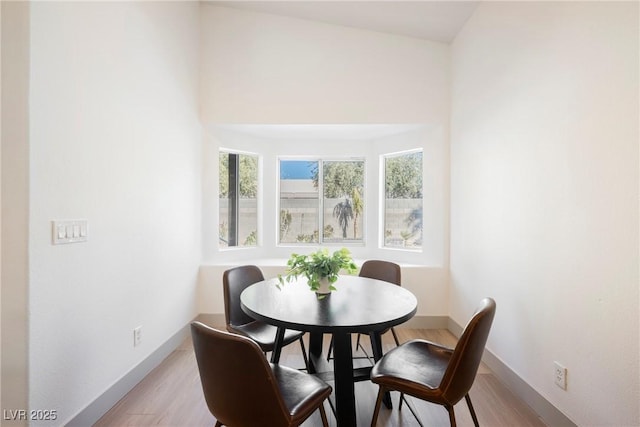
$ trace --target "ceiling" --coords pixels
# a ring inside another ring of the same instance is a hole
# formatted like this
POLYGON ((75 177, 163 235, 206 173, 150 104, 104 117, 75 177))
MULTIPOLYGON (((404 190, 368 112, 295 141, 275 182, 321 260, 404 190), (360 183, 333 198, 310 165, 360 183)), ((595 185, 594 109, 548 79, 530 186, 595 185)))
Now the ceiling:
POLYGON ((333 24, 412 37, 439 42, 450 43, 464 25, 473 12, 479 1, 458 1, 454 0, 444 1, 399 1, 395 0, 383 1, 352 0, 338 1, 250 1, 237 0, 233 1, 208 1, 212 4, 316 21, 333 24))

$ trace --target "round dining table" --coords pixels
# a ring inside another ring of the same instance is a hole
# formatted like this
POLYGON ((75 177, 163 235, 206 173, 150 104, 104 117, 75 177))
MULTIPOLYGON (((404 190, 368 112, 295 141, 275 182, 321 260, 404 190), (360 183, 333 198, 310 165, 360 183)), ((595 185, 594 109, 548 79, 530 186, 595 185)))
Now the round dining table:
MULTIPOLYGON (((377 362, 382 356, 381 333, 393 326, 398 325, 413 317, 417 309, 417 300, 411 292, 397 285, 374 279, 340 274, 338 281, 333 285, 338 289, 323 297, 316 295, 302 278, 279 286, 278 279, 263 280, 250 286, 241 293, 241 307, 249 316, 277 327, 275 346, 271 356, 271 363, 279 363, 285 329, 309 332, 309 371, 323 378, 332 378, 335 382, 336 417, 338 426, 356 426, 356 415, 354 385, 356 381, 368 380, 371 367, 354 369, 353 364, 351 333, 368 334, 371 338, 373 357, 377 362), (323 334, 333 334, 333 370, 327 375, 326 357, 322 354, 323 334)), ((390 407, 390 399, 386 403, 390 407)))

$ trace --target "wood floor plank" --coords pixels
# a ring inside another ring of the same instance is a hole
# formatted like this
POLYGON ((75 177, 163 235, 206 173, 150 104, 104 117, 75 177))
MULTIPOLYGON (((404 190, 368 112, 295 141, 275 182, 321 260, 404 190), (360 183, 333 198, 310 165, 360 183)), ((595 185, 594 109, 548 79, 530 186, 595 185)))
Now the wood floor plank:
MULTIPOLYGON (((215 422, 206 405, 203 395, 191 340, 187 339, 158 366, 96 423, 95 427, 123 426, 134 427, 158 426, 167 427, 188 427, 213 426, 215 422)), ((481 427, 541 427, 545 425, 529 407, 510 392, 491 372, 486 366, 482 365, 470 393, 481 427)), ((370 426, 378 387, 366 380, 355 385, 358 427, 370 426)), ((386 427, 406 427, 419 425, 406 406, 398 410, 399 393, 392 393, 393 409, 381 408, 377 426, 386 427)), ((447 330, 435 330, 395 328, 401 342, 416 338, 429 340, 451 347, 455 345, 456 338, 447 330)), ((441 406, 410 398, 424 426, 449 426, 447 411, 441 406)), ((295 342, 283 349, 281 363, 300 369, 304 364, 299 345, 295 342)), ((470 427, 474 424, 464 401, 454 407, 459 427, 470 427)), ((303 427, 315 427, 321 425, 320 415, 316 412, 304 423, 303 427)), ((396 346, 389 332, 383 336, 383 348, 385 352, 396 346)), ((330 426, 335 427, 336 423, 328 403, 324 403, 330 426)), ((354 360, 354 366, 365 366, 370 363, 367 358, 354 360)), ((364 335, 361 339, 365 348, 371 354, 368 338, 364 335)), ((325 349, 329 343, 329 337, 325 336, 325 349)), ((364 352, 357 350, 356 356, 364 356, 364 352)))

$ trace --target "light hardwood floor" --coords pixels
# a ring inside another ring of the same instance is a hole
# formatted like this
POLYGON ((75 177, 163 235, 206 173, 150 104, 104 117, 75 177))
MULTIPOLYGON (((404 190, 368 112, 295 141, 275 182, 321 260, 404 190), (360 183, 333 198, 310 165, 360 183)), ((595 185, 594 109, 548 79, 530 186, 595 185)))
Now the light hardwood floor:
MULTIPOLYGON (((187 339, 179 348, 174 351, 155 369, 96 423, 95 427, 116 426, 168 426, 185 427, 214 426, 215 420, 208 410, 203 395, 191 341, 187 339)), ((470 393, 481 427, 537 427, 545 425, 530 408, 506 389, 486 367, 482 364, 470 393)), ((378 386, 367 381, 356 384, 358 427, 370 426, 378 386)), ((394 427, 419 425, 406 406, 398 410, 399 393, 392 393, 393 409, 389 410, 383 404, 378 421, 378 426, 394 427)), ((448 415, 443 407, 410 398, 424 426, 449 426, 448 415)), ((416 338, 426 339, 452 347, 456 341, 455 337, 446 330, 432 330, 395 328, 401 342, 416 338)), ((281 363, 298 368, 304 365, 299 346, 294 343, 283 349, 281 363)), ((474 426, 463 399, 455 408, 458 427, 474 426)), ((321 426, 320 416, 316 411, 302 426, 309 427, 321 426)), ((383 335, 383 344, 385 351, 394 346, 391 333, 383 335)), ((329 407, 325 403, 330 426, 337 425, 329 407)), ((368 364, 365 358, 353 363, 368 364)), ((325 337, 325 348, 328 348, 328 337, 325 337)))

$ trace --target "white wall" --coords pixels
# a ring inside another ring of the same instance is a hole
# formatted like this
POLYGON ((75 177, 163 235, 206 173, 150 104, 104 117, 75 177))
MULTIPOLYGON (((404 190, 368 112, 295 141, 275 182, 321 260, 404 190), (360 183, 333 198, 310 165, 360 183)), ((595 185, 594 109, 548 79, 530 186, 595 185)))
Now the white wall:
POLYGON ((640 426, 638 250, 638 149, 639 85, 638 2, 482 2, 453 45, 451 173, 451 317, 463 325, 481 297, 489 294, 497 300, 497 317, 487 346, 494 354, 578 425, 640 426), (565 392, 553 384, 553 360, 568 367, 568 388, 565 392))
POLYGON ((200 252, 201 178, 201 133, 198 119, 199 5, 193 2, 35 2, 31 4, 30 187, 30 315, 29 384, 31 408, 58 410, 57 424, 64 424, 195 317, 195 295, 200 252), (89 224, 89 239, 86 243, 52 246, 50 220, 85 218, 89 224), (133 327, 142 326, 143 344, 133 348, 133 327))
POLYGON ((203 4, 201 11, 202 35, 202 116, 205 123, 263 123, 298 124, 321 123, 331 124, 354 123, 448 123, 449 109, 449 48, 444 44, 298 19, 203 4))

